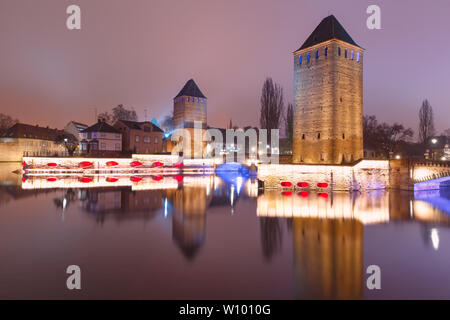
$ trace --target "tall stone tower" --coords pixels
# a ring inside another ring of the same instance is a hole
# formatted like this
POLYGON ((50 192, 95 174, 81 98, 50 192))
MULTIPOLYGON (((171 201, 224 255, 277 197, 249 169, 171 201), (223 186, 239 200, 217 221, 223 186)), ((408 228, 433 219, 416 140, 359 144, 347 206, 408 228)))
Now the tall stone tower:
POLYGON ((200 158, 202 154, 205 143, 201 143, 200 147, 194 145, 194 128, 196 123, 201 129, 201 137, 196 137, 201 139, 207 127, 207 99, 203 94, 193 79, 190 79, 174 99, 173 120, 175 128, 187 129, 185 130, 189 133, 192 140, 191 143, 191 157, 200 158))
POLYGON ((300 48, 294 52, 294 119, 293 162, 309 164, 341 164, 350 163, 363 158, 363 130, 362 126, 363 108, 363 49, 357 45, 335 17, 331 15, 322 20, 318 26, 300 48))

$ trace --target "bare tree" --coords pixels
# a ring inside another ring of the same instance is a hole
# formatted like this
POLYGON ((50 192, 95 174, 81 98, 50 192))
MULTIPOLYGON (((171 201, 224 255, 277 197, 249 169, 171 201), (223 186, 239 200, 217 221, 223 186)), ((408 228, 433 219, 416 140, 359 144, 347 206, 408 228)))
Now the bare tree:
POLYGON ((4 134, 8 129, 18 122, 18 120, 17 119, 13 119, 11 116, 1 113, 0 114, 0 135, 4 134))
POLYGON ((260 123, 261 129, 268 129, 268 136, 270 139, 270 129, 279 129, 281 120, 283 115, 284 105, 283 90, 281 86, 273 82, 272 78, 267 78, 264 83, 262 90, 262 93, 260 101, 261 102, 260 119, 260 123))
POLYGON ((289 103, 287 107, 286 115, 285 120, 285 133, 287 138, 289 142, 289 145, 292 146, 293 138, 293 132, 294 112, 294 108, 292 103, 289 103))
POLYGON ((419 114, 419 141, 422 143, 427 143, 428 139, 434 135, 435 134, 434 123, 434 119, 432 106, 429 104, 428 100, 424 100, 420 109, 419 114))
POLYGON ((444 131, 442 135, 447 137, 450 138, 450 128, 445 130, 444 131))
POLYGON ((138 119, 137 115, 134 109, 132 108, 129 110, 125 108, 122 104, 119 104, 119 105, 113 108, 111 112, 105 111, 107 112, 103 112, 98 115, 98 119, 106 122, 112 125, 118 120, 122 120, 137 121, 138 119))

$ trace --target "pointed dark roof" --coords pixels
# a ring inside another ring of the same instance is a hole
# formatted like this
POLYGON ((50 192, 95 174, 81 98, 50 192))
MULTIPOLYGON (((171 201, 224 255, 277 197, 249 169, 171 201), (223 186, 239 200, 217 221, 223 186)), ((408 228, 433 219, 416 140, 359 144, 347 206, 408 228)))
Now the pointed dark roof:
POLYGON ((358 46, 344 28, 339 22, 334 15, 330 15, 322 20, 320 23, 304 43, 297 51, 302 50, 320 43, 333 39, 337 39, 348 43, 353 45, 358 46))
POLYGON ((82 133, 95 132, 118 133, 117 134, 122 133, 107 123, 103 121, 99 120, 96 124, 93 125, 82 131, 81 130, 82 133))
POLYGON ((41 127, 37 125, 35 126, 21 123, 17 123, 8 129, 3 136, 9 138, 21 138, 38 139, 51 141, 55 141, 58 137, 58 136, 68 134, 64 132, 66 131, 56 129, 52 129, 48 127, 41 127))
POLYGON ((175 98, 177 98, 183 96, 189 96, 193 97, 206 98, 200 90, 197 85, 193 79, 190 79, 185 85, 175 98))

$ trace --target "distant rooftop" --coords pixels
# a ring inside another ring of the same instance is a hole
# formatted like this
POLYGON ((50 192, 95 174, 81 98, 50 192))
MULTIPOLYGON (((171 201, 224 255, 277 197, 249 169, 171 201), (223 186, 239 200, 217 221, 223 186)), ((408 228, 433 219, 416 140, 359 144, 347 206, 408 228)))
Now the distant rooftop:
POLYGON ((35 125, 36 126, 21 123, 17 123, 8 129, 2 137, 15 138, 19 138, 38 139, 42 140, 55 141, 59 135, 68 135, 65 131, 57 129, 53 129, 48 127, 42 127, 35 125))
POLYGON ((125 120, 117 120, 119 121, 129 128, 132 129, 139 130, 143 129, 141 127, 141 125, 147 124, 151 126, 152 126, 152 131, 155 132, 163 132, 163 130, 150 121, 140 122, 125 120))
POLYGON ((305 49, 326 41, 334 39, 340 40, 346 42, 355 46, 358 46, 344 28, 339 22, 334 15, 330 15, 322 20, 320 23, 303 44, 297 51, 305 49))
POLYGON ((83 133, 94 132, 116 133, 122 133, 104 121, 99 120, 96 124, 93 125, 82 131, 83 133))
POLYGON ((206 98, 201 91, 193 79, 190 79, 185 85, 175 98, 181 97, 182 96, 186 96, 202 98, 206 98))

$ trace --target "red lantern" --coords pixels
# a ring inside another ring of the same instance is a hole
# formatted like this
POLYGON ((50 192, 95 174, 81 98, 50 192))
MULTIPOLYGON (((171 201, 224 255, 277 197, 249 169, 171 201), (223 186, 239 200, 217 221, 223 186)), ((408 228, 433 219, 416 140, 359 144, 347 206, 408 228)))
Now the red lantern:
POLYGON ((47 166, 50 167, 56 167, 59 165, 56 163, 48 163, 47 166))
POLYGON ((164 180, 163 179, 163 177, 161 176, 157 176, 153 177, 153 180, 158 181, 164 180))
POLYGON ((176 174, 175 179, 179 182, 183 181, 183 176, 181 175, 177 175, 176 174))
POLYGON ((296 185, 300 188, 305 188, 309 187, 309 183, 305 182, 300 182, 296 185))
POLYGON ((50 182, 56 182, 57 180, 57 178, 53 177, 47 178, 47 181, 50 182))
POLYGON ((24 160, 22 164, 24 168, 25 166, 26 168, 27 164, 24 160))
POLYGON ((300 192, 299 195, 300 196, 303 198, 308 198, 309 194, 308 192, 300 192))
POLYGON ((107 177, 106 179, 106 183, 107 182, 113 183, 118 181, 120 179, 112 177, 107 177))
POLYGON ((281 182, 281 186, 284 187, 288 187, 286 188, 292 187, 292 183, 290 182, 281 182))
POLYGON ((143 165, 141 162, 137 161, 132 161, 130 165, 133 167, 139 167, 143 165))
POLYGON ((329 193, 319 193, 319 196, 323 198, 327 199, 329 195, 327 194, 329 193))
POLYGON ((153 166, 156 167, 161 167, 165 165, 161 162, 157 161, 158 162, 153 163, 153 166))
POLYGON ((109 161, 105 164, 109 167, 119 166, 117 165, 119 165, 119 163, 115 161, 109 161))
POLYGON ((328 183, 319 183, 316 185, 320 188, 328 188, 329 184, 328 186, 328 183))
POLYGON ((290 191, 285 191, 281 193, 283 194, 281 195, 288 197, 292 196, 292 192, 290 191))
POLYGON ((136 183, 142 181, 143 179, 142 177, 132 176, 130 179, 131 181, 136 183))
POLYGON ((177 162, 179 163, 175 163, 174 166, 175 168, 179 168, 183 167, 183 163, 181 162, 177 162))
POLYGON ((84 161, 79 163, 79 167, 84 168, 88 168, 93 166, 93 163, 88 161, 84 161))
POLYGON ((82 183, 91 183, 93 180, 93 178, 89 177, 83 177, 78 180, 82 183))

